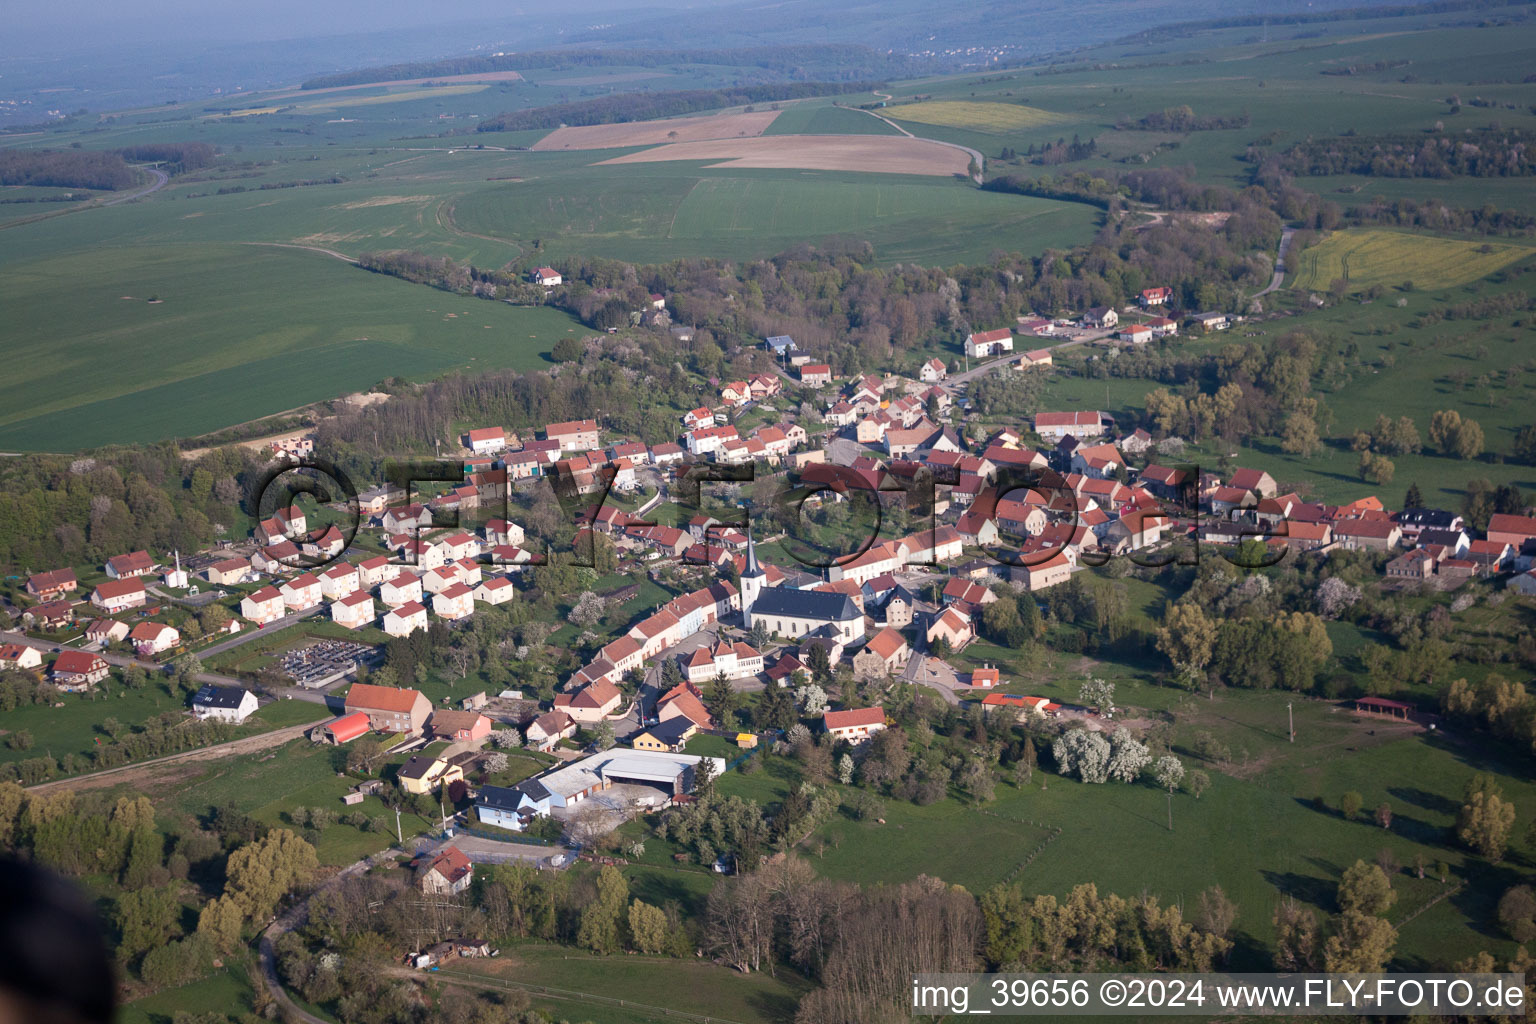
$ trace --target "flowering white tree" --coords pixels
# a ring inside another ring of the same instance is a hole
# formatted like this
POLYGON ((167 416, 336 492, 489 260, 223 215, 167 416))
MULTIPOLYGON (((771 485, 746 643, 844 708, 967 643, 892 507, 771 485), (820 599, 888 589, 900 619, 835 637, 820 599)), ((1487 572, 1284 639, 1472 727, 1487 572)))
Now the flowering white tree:
POLYGON ((813 718, 820 717, 828 708, 828 699, 826 693, 821 686, 811 683, 796 689, 796 700, 804 716, 813 718))
POLYGON ((1111 744, 1102 734, 1084 729, 1075 729, 1064 734, 1053 743, 1052 754, 1062 775, 1077 775, 1084 783, 1104 783, 1108 777, 1108 767, 1111 755, 1111 744))
POLYGON ((838 772, 839 782, 844 785, 848 785, 852 783, 855 771, 855 765, 850 755, 846 753, 839 759, 838 766, 838 772))
POLYGON ((1315 603, 1319 613, 1324 619, 1335 619, 1346 610, 1361 599, 1361 590, 1338 577, 1329 577, 1320 584, 1315 595, 1315 603))
POLYGON ((1129 783, 1135 781, 1152 760, 1150 752, 1146 745, 1133 737, 1127 729, 1120 729, 1115 732, 1111 739, 1112 752, 1107 769, 1109 776, 1117 781, 1129 783))
POLYGON ((1079 697, 1080 703, 1101 713, 1111 710, 1114 705, 1115 684, 1098 678, 1089 678, 1082 684, 1079 697))
POLYGON ((1173 830, 1171 807, 1172 792, 1180 785, 1185 775, 1185 768, 1176 756, 1169 754, 1158 758, 1153 766, 1153 775, 1158 784, 1167 791, 1168 829, 1173 830))
POLYGON ((504 753, 495 752, 487 755, 484 761, 485 770, 489 773, 494 774, 505 771, 509 765, 509 757, 504 753))
POLYGON ((519 733, 514 729, 498 729, 492 731, 489 738, 492 744, 497 747, 509 749, 521 747, 523 742, 519 733))

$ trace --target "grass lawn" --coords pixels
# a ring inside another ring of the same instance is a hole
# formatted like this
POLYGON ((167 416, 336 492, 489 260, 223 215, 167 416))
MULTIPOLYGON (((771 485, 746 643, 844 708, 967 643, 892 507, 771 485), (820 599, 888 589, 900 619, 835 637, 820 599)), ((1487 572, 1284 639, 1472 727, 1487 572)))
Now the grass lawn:
POLYGON ((614 1020, 654 1019, 659 1015, 637 1007, 631 1015, 606 1000, 628 1000, 650 1007, 706 1015, 717 1020, 754 1024, 792 1021, 797 1000, 810 986, 788 969, 780 968, 775 976, 764 973, 746 975, 704 960, 636 956, 596 957, 568 947, 531 943, 504 949, 497 960, 472 962, 468 967, 454 966, 455 974, 564 990, 556 1003, 563 1017, 597 1021, 603 1012, 620 1014, 614 1020), (581 1003, 580 994, 599 997, 589 1003, 581 1003))
POLYGON ((219 970, 208 977, 179 988, 163 991, 128 1004, 123 1007, 118 1017, 118 1024, 170 1024, 177 1012, 231 1014, 242 1012, 251 1005, 253 994, 249 978, 242 964, 236 963, 219 970))

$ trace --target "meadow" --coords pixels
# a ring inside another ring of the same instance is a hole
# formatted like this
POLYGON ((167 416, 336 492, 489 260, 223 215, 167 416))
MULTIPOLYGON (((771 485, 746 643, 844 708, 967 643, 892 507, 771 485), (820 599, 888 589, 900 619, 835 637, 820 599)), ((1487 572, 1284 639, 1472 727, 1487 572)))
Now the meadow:
POLYGON ((1397 287, 1408 281, 1415 287, 1436 289, 1454 287, 1485 277, 1532 252, 1524 246, 1448 239, 1397 231, 1361 229, 1334 232, 1318 244, 1301 253, 1293 288, 1326 291, 1336 279, 1346 279, 1349 291, 1358 291, 1373 285, 1397 287))
POLYGON ((913 104, 904 104, 887 108, 883 112, 887 116, 900 121, 975 129, 982 131, 1004 133, 1055 125, 1070 119, 1063 115, 1033 107, 1007 102, 926 101, 913 104))
POLYGON ((556 339, 577 330, 576 322, 558 310, 521 309, 443 293, 360 270, 332 257, 298 248, 194 244, 80 251, 7 267, 0 277, 0 301, 11 313, 13 367, 0 389, 0 448, 62 451, 97 445, 184 437, 367 388, 389 376, 430 377, 455 369, 539 367, 556 339))

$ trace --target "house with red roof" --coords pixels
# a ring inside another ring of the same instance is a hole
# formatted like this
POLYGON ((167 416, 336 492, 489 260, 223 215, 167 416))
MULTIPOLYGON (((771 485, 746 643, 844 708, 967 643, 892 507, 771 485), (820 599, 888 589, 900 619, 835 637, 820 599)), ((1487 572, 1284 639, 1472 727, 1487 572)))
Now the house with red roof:
POLYGON ((1516 551, 1521 550, 1525 543, 1536 538, 1536 517, 1501 513, 1491 515, 1485 534, 1486 540, 1508 544, 1516 551))
POLYGON ((375 731, 401 733, 413 735, 421 732, 432 711, 431 703, 420 691, 413 689, 395 688, 355 682, 350 688, 345 698, 345 708, 348 713, 361 712, 367 716, 369 727, 375 731))
POLYGON ((1034 428, 1037 435, 1048 441, 1058 441, 1069 435, 1082 439, 1099 437, 1104 434, 1103 412, 1096 411, 1040 412, 1034 416, 1034 428))
POLYGON ((105 566, 106 574, 112 579, 117 580, 149 574, 153 571, 155 563, 151 556, 145 551, 140 550, 127 554, 116 556, 108 560, 105 566))
POLYGON ((331 604, 332 619, 337 623, 348 628, 355 629, 371 624, 375 618, 374 599, 367 591, 358 590, 335 601, 331 604))
POLYGON ((505 431, 501 426, 470 429, 463 437, 463 446, 477 455, 493 454, 504 450, 508 446, 505 431))
POLYGON ((943 361, 938 358, 933 358, 923 363, 919 370, 919 379, 923 382, 932 383, 944 380, 947 376, 947 370, 943 361))
POLYGON ((594 724, 613 714, 621 705, 623 698, 618 688, 606 679, 600 679, 572 693, 557 694, 554 699, 554 709, 566 712, 574 721, 583 724, 594 724))
POLYGON ((473 864, 466 855, 455 846, 450 845, 443 848, 429 858, 423 856, 417 875, 417 883, 422 892, 429 895, 455 895, 468 889, 473 881, 473 864))
POLYGON ((35 574, 29 577, 26 586, 27 593, 42 600, 58 600, 75 591, 79 585, 75 572, 68 567, 47 572, 35 574))
POLYGON ((855 675, 862 679, 878 679, 890 674, 898 674, 905 668, 911 658, 911 649, 905 637, 898 629, 887 627, 875 633, 852 659, 855 675))
POLYGON ((832 376, 830 365, 819 363, 808 363, 799 367, 799 375, 802 384, 813 387, 820 387, 830 384, 832 376))
POLYGON ((109 615, 130 608, 143 606, 147 600, 147 593, 142 579, 137 576, 104 581, 95 588, 90 599, 91 604, 109 615))
POLYGON ((64 650, 58 654, 50 670, 51 681, 63 692, 83 692, 107 678, 109 671, 108 663, 96 654, 74 650, 64 650))
POLYGON ((428 628, 427 608, 417 601, 413 600, 385 611, 381 625, 384 632, 395 637, 407 636, 419 630, 424 631, 428 628))
POLYGON ((150 622, 140 622, 133 627, 128 639, 140 657, 151 657, 175 647, 181 642, 179 631, 169 625, 150 622))
POLYGON ((282 595, 276 588, 269 585, 265 586, 241 599, 240 615, 261 627, 286 615, 286 606, 282 595))
POLYGON ((985 358, 1013 351, 1013 334, 1009 328, 1000 328, 992 330, 970 333, 964 341, 964 351, 968 358, 985 358))
POLYGON ((823 724, 825 731, 836 739, 854 744, 862 743, 886 728, 885 712, 879 707, 835 711, 829 710, 824 713, 823 724))
POLYGON ((1165 286, 1160 286, 1142 290, 1137 303, 1144 308, 1158 307, 1167 304, 1172 296, 1172 288, 1165 286))

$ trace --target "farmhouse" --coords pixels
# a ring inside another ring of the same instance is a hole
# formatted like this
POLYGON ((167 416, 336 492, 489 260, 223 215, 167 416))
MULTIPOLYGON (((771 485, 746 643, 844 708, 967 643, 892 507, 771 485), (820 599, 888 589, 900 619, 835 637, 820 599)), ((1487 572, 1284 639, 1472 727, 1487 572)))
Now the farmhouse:
POLYGON ((1090 308, 1084 315, 1082 323, 1085 327, 1108 328, 1115 327, 1119 321, 1119 315, 1113 308, 1102 306, 1090 308))
POLYGON ((105 581, 97 586, 91 596, 91 604, 109 614, 144 605, 147 599, 146 589, 141 579, 133 577, 105 581))
POLYGON ((1094 438, 1104 435, 1104 426, 1102 413, 1098 411, 1074 411, 1070 412, 1045 412, 1037 413, 1034 418, 1034 430, 1044 440, 1056 442, 1070 435, 1079 438, 1094 438))
POLYGON ((1227 314, 1216 312, 1204 312, 1195 314, 1191 318, 1192 322, 1207 331, 1218 331, 1226 329, 1231 325, 1227 314))
POLYGON ((873 635, 865 645, 852 659, 855 676, 866 679, 879 678, 891 673, 895 673, 904 668, 910 659, 911 649, 904 636, 896 628, 886 627, 873 635))
POLYGON ((1487 540, 1511 545, 1516 550, 1521 549, 1525 542, 1536 538, 1536 517, 1499 513, 1491 516, 1485 534, 1487 540))
POLYGON ((422 892, 428 895, 453 895, 465 891, 473 882, 473 865, 466 855, 455 846, 451 845, 443 848, 423 864, 418 875, 417 883, 422 892))
POLYGON ((400 689, 360 683, 354 683, 345 697, 346 713, 361 712, 367 716, 369 726, 373 731, 413 734, 419 734, 424 726, 432 709, 426 697, 415 689, 400 689))
POLYGON ((1346 519, 1334 523, 1332 527, 1333 538, 1345 550, 1361 550, 1388 551, 1397 546, 1401 537, 1401 531, 1397 524, 1388 520, 1366 519, 1346 519))
POLYGON ((192 698, 192 710, 195 718, 206 720, 211 719, 237 724, 244 722, 259 707, 259 701, 252 691, 240 687, 203 685, 192 698))
POLYGON ((967 336, 964 345, 965 356, 972 358, 985 358, 1013 351, 1013 338, 1012 331, 1006 327, 993 330, 973 333, 967 336))
POLYGON ((540 267, 531 272, 531 281, 548 289, 559 286, 563 280, 562 275, 551 267, 540 267))

